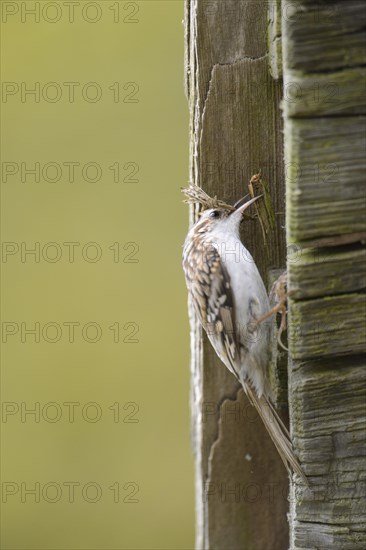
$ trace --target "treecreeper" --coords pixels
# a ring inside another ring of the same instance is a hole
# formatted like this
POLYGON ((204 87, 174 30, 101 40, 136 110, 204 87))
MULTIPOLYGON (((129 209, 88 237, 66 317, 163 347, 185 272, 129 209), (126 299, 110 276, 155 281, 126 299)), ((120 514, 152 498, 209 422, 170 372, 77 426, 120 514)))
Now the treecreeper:
POLYGON ((288 471, 293 470, 308 485, 307 479, 293 450, 289 432, 272 404, 268 372, 271 349, 271 337, 272 323, 262 321, 268 318, 271 308, 268 294, 261 276, 251 255, 240 239, 239 230, 247 209, 262 196, 257 196, 245 202, 241 200, 233 206, 209 197, 198 186, 192 186, 187 190, 183 190, 189 197, 188 202, 199 202, 205 206, 198 220, 188 232, 183 249, 183 267, 187 288, 198 318, 219 358, 241 384, 250 402, 255 408, 260 416, 288 471))

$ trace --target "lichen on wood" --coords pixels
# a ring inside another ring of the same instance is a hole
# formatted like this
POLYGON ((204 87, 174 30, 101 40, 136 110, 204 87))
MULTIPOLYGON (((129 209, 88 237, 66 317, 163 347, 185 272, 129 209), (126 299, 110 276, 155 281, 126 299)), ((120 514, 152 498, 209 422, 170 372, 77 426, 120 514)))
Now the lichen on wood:
POLYGON ((362 550, 366 547, 365 462, 366 419, 365 366, 363 355, 366 350, 365 301, 366 275, 365 226, 365 140, 366 106, 364 88, 366 55, 364 46, 366 14, 363 1, 357 0, 327 2, 282 0, 282 12, 287 16, 282 18, 286 184, 286 220, 288 245, 289 317, 289 391, 293 441, 312 488, 312 494, 300 494, 294 486, 291 491, 290 532, 291 550, 362 550))

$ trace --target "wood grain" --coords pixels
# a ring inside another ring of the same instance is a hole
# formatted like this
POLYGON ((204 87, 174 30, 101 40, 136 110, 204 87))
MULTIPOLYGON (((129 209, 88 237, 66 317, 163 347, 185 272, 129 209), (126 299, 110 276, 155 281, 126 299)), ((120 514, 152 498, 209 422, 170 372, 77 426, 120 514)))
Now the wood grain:
POLYGON ((287 190, 287 213, 288 241, 302 243, 312 239, 365 231, 365 187, 364 178, 366 167, 366 151, 365 117, 323 117, 307 119, 291 119, 287 113, 286 126, 285 155, 287 190))
POLYGON ((275 80, 282 78, 283 71, 282 68, 282 46, 281 13, 281 0, 268 1, 268 18, 269 22, 268 33, 269 60, 270 68, 270 73, 275 80))
POLYGON ((329 296, 313 300, 298 301, 290 300, 290 317, 289 340, 293 359, 301 359, 311 357, 317 358, 322 357, 362 353, 366 351, 365 325, 366 303, 366 294, 353 292, 345 295, 329 296))
MULTIPOLYGON (((270 77, 267 35, 267 5, 265 1, 215 1, 191 0, 186 3, 186 39, 187 87, 190 110, 190 181, 198 184, 210 194, 232 203, 247 193, 247 186, 252 175, 260 170, 270 186, 277 222, 269 247, 264 247, 259 223, 249 220, 244 224, 242 237, 267 281, 270 268, 283 268, 285 263, 284 190, 282 120, 279 106, 282 86, 270 77)), ((244 416, 237 422, 223 422, 227 408, 236 407, 246 410, 248 404, 235 379, 220 362, 207 339, 202 333, 190 307, 191 328, 192 428, 196 467, 197 549, 266 549, 283 550, 288 549, 287 502, 287 473, 266 431, 244 416), (222 484, 234 492, 222 501, 222 484), (278 487, 277 496, 265 496, 274 483, 278 487), (214 493, 209 495, 205 493, 205 487, 211 487, 214 493), (235 488, 239 487, 239 501, 235 500, 235 488), (260 491, 256 497, 251 491, 260 491)), ((196 211, 191 208, 191 223, 195 221, 196 211)))
POLYGON ((286 66, 286 71, 301 71, 306 74, 313 73, 320 73, 363 66, 366 61, 365 41, 366 37, 366 12, 363 0, 333 0, 332 2, 311 0, 282 0, 282 26, 284 34, 284 59, 286 66))
POLYGON ((364 499, 366 483, 363 473, 365 466, 366 403, 364 390, 366 379, 366 362, 358 356, 346 363, 341 359, 322 361, 311 361, 298 363, 292 373, 293 385, 291 408, 296 444, 303 466, 311 482, 312 490, 291 494, 291 514, 294 519, 292 526, 293 548, 299 549, 308 548, 363 550, 366 542, 366 517, 364 511, 364 499))
POLYGON ((305 74, 299 71, 288 71, 284 80, 284 96, 283 100, 288 116, 299 117, 327 116, 332 115, 366 115, 365 99, 366 87, 366 70, 363 66, 334 72, 305 74))
POLYGON ((289 273, 288 289, 291 297, 297 300, 350 293, 354 291, 360 291, 366 288, 366 248, 360 245, 337 247, 327 247, 303 248, 295 245, 288 248, 290 268, 289 273))
POLYGON ((285 155, 287 196, 286 200, 289 306, 289 343, 291 360, 289 371, 290 414, 294 444, 310 483, 311 491, 291 486, 290 533, 291 550, 360 550, 366 548, 365 463, 366 419, 365 364, 362 354, 366 351, 365 294, 366 283, 365 218, 365 140, 366 118, 365 83, 365 3, 357 0, 327 2, 282 0, 282 11, 285 155))

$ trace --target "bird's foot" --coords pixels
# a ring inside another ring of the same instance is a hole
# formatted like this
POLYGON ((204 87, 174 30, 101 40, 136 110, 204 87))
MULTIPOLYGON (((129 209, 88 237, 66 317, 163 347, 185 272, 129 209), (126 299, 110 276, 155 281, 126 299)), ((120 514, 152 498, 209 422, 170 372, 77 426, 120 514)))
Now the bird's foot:
POLYGON ((277 341, 279 346, 286 351, 288 351, 288 349, 283 343, 281 339, 282 334, 285 329, 286 331, 287 300, 289 293, 287 293, 287 271, 284 271, 278 279, 274 283, 271 290, 270 295, 270 302, 275 304, 267 313, 256 321, 256 324, 259 324, 271 316, 280 313, 281 315, 281 320, 277 336, 277 341))

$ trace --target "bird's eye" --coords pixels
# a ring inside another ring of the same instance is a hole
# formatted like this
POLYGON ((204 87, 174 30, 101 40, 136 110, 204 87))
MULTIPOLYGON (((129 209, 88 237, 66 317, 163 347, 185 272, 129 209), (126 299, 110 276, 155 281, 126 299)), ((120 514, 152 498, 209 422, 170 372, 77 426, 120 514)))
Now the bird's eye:
POLYGON ((217 218, 221 215, 220 214, 218 210, 214 210, 210 213, 210 217, 213 218, 217 218))

